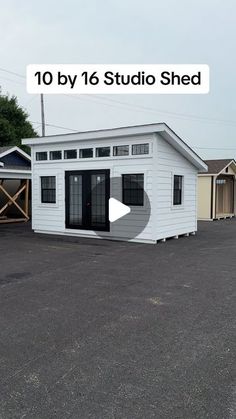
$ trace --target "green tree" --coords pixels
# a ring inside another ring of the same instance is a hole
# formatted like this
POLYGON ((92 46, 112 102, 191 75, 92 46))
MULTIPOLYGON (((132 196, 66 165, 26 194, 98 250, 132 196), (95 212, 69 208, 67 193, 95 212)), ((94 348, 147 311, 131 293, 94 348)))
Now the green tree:
POLYGON ((21 147, 21 138, 37 137, 38 135, 29 121, 27 120, 28 116, 24 109, 19 106, 16 96, 11 97, 2 95, 0 91, 0 146, 12 146, 16 145, 21 147))

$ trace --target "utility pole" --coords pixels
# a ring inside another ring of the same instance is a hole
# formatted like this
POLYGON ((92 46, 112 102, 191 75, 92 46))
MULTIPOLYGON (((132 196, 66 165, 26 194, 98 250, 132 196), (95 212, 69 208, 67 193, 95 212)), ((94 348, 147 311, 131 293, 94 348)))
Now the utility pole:
POLYGON ((44 138, 45 134, 45 123, 44 108, 44 99, 43 94, 40 94, 41 102, 41 112, 42 128, 42 135, 44 138))

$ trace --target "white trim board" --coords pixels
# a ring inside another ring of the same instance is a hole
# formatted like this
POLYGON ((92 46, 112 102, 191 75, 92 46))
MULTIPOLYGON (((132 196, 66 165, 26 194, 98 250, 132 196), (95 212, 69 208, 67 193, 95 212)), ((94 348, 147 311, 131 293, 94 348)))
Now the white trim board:
POLYGON ((0 178, 3 179, 31 179, 32 172, 29 170, 20 170, 8 169, 0 168, 0 178))
POLYGON ((7 150, 1 153, 0 154, 0 158, 4 157, 5 156, 14 152, 18 152, 21 155, 26 159, 31 162, 31 157, 21 149, 19 147, 15 146, 11 147, 13 148, 10 148, 7 150))

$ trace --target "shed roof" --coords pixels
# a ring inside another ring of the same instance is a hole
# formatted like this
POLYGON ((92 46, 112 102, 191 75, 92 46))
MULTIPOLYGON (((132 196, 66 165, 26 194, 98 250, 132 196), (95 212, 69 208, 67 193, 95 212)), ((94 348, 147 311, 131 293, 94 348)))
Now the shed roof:
POLYGON ((0 149, 0 156, 3 152, 4 153, 9 150, 13 148, 13 146, 1 146, 0 149))
POLYGON ((17 146, 2 146, 0 149, 0 179, 8 178, 15 179, 30 179, 31 175, 31 157, 17 146), (16 152, 20 159, 26 162, 26 164, 20 165, 18 161, 13 157, 16 152))
POLYGON ((198 170, 207 171, 207 167, 201 158, 197 155, 195 151, 191 149, 185 141, 181 138, 165 123, 156 123, 152 124, 148 124, 133 126, 97 130, 74 133, 70 134, 54 135, 42 137, 22 139, 22 144, 31 146, 32 147, 39 145, 55 144, 68 142, 92 140, 116 138, 121 137, 125 137, 137 135, 150 134, 158 133, 171 145, 196 167, 198 170))
POLYGON ((17 146, 3 146, 1 147, 0 148, 0 159, 5 156, 10 154, 16 152, 24 159, 30 162, 31 162, 31 158, 30 155, 29 155, 17 146))
POLYGON ((199 173, 205 174, 211 174, 218 175, 219 173, 233 162, 236 166, 236 164, 235 160, 231 158, 232 159, 220 159, 206 160, 204 161, 207 166, 208 166, 208 170, 207 173, 205 172, 201 172, 199 173))

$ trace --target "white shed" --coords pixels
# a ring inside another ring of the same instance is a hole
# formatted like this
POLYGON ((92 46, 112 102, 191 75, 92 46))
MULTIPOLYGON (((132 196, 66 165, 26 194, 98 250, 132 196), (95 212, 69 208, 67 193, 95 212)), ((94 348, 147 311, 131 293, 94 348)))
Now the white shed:
POLYGON ((85 237, 100 237, 109 239, 124 240, 152 243, 171 237, 193 233, 197 231, 197 175, 199 171, 207 170, 207 166, 191 148, 164 123, 83 132, 22 140, 23 144, 32 146, 32 228, 36 232, 85 237), (114 198, 130 208, 130 213, 114 222, 109 222, 109 210, 110 198, 114 198))

